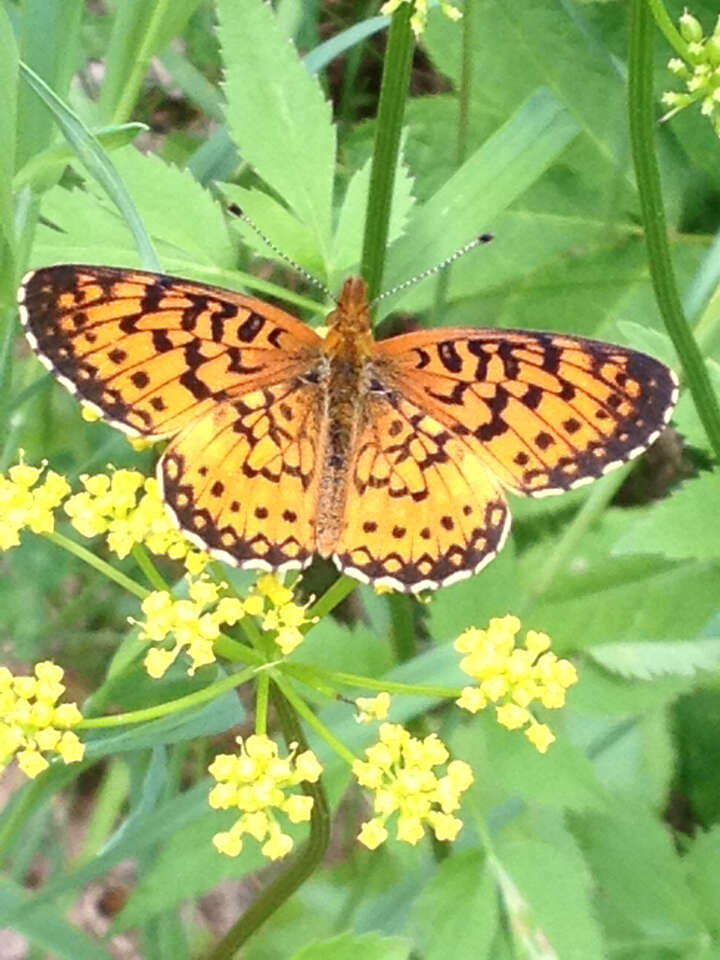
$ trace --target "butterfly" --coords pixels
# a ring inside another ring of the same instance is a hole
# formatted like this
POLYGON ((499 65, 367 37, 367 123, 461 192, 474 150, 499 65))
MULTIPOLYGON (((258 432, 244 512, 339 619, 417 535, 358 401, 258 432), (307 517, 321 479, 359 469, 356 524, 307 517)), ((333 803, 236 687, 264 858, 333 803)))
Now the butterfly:
POLYGON ((61 383, 118 428, 131 436, 170 440, 158 463, 158 479, 167 508, 190 540, 229 564, 271 571, 305 568, 316 553, 331 558, 341 571, 364 582, 414 593, 452 584, 480 571, 502 550, 511 524, 505 491, 542 498, 582 486, 641 454, 669 422, 679 391, 674 371, 643 353, 580 337, 517 330, 427 329, 377 341, 373 337, 365 282, 357 276, 346 280, 324 338, 290 314, 257 298, 160 274, 101 266, 59 265, 36 270, 25 277, 18 297, 20 315, 32 347, 61 383))

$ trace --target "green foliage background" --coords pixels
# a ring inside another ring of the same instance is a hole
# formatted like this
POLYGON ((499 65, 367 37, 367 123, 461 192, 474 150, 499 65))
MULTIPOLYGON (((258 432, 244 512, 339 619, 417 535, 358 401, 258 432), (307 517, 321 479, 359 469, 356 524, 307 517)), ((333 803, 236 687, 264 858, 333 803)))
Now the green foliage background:
MULTIPOLYGON (((349 612, 323 620, 294 656, 299 662, 416 683, 462 684, 452 642, 463 629, 511 611, 551 635, 557 655, 573 657, 581 673, 566 710, 550 719, 559 737, 545 757, 485 716, 468 719, 427 700, 396 700, 393 719, 426 724, 472 764, 476 775, 460 839, 448 851, 392 843, 372 854, 352 842, 361 809, 346 768, 317 742, 337 818, 331 858, 244 948, 248 960, 364 957, 370 960, 497 958, 720 958, 720 482, 690 396, 683 395, 674 422, 678 431, 625 482, 615 475, 556 500, 513 501, 514 535, 502 555, 479 576, 438 593, 428 606, 358 588, 349 612)), ((135 454, 118 432, 82 422, 76 402, 48 378, 15 335, 14 290, 23 270, 59 261, 148 267, 237 289, 271 295, 315 324, 325 311, 280 265, 260 271, 256 258, 275 259, 260 236, 226 211, 235 202, 290 256, 335 289, 360 261, 383 33, 375 5, 280 2, 276 11, 257 0, 118 0, 88 9, 78 0, 4 0, 0 5, 0 251, 2 470, 15 461, 18 447, 74 479, 111 463, 151 469, 152 454, 135 454), (46 107, 17 70, 17 54, 70 106, 69 129, 85 144, 82 121, 104 148, 80 162, 46 107), (110 198, 123 182, 150 241, 142 246, 110 198), (110 157, 110 195, 93 176, 110 157)), ((400 310, 428 323, 545 329, 595 336, 643 349, 678 367, 651 290, 627 129, 627 5, 573 0, 473 0, 469 42, 473 60, 465 126, 458 126, 462 28, 433 11, 415 70, 391 221, 385 287, 425 270, 485 229, 496 241, 455 264, 448 278, 428 280, 381 302, 378 318, 400 310)), ((0 878, 0 926, 18 929, 42 952, 64 957, 109 957, 109 949, 68 922, 67 911, 86 883, 129 857, 138 861, 138 882, 111 931, 139 930, 144 958, 201 956, 209 937, 181 908, 228 878, 247 877, 263 865, 251 844, 238 860, 223 859, 210 845, 219 815, 209 810, 204 769, 215 748, 205 739, 244 721, 242 703, 230 693, 201 710, 91 740, 89 758, 112 757, 103 773, 82 856, 70 859, 49 801, 72 775, 60 770, 33 788, 40 803, 21 834, 6 840, 6 871, 0 878), (29 866, 41 850, 51 866, 49 880, 31 896, 22 887, 29 866)), ((45 541, 31 536, 0 563, 1 654, 11 664, 52 657, 74 674, 80 691, 103 685, 103 702, 126 710, 178 696, 208 682, 207 673, 189 680, 181 668, 152 683, 138 666, 139 642, 126 625, 137 601, 45 541)), ((720 250, 720 144, 696 109, 656 130, 676 277, 716 388, 720 382, 720 250)), ((346 704, 319 702, 321 719, 354 750, 370 741, 346 704)), ((671 51, 657 35, 655 90, 674 85, 664 68, 671 51)), ((692 10, 709 31, 718 12, 714 0, 696 0, 692 10)), ((316 590, 328 582, 323 570, 307 578, 316 590)), ((238 587, 252 578, 230 572, 238 587)))

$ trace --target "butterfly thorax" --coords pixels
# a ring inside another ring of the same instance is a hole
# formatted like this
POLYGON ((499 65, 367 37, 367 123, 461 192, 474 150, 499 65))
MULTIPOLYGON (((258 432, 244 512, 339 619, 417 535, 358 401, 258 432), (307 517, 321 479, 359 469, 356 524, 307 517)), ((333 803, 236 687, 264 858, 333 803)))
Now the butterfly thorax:
POLYGON ((365 281, 359 277, 350 277, 345 282, 337 307, 328 317, 329 331, 324 342, 324 351, 329 367, 326 383, 323 464, 320 480, 320 493, 316 532, 318 552, 327 557, 332 553, 342 528, 351 455, 365 417, 372 376, 371 361, 373 342, 365 281))

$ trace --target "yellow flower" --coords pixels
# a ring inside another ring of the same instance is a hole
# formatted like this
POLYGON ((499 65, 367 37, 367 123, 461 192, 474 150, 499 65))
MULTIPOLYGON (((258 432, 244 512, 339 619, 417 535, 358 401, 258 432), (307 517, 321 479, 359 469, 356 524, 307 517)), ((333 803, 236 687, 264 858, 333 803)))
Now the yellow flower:
POLYGON ((291 744, 288 756, 280 758, 278 745, 265 735, 253 735, 244 740, 240 736, 235 740, 240 746, 240 754, 219 754, 208 769, 217 783, 209 793, 209 804, 215 809, 238 809, 242 814, 230 830, 216 834, 212 840, 219 852, 236 857, 242 850, 244 834, 249 834, 262 844, 262 853, 271 860, 279 859, 287 855, 293 848, 292 838, 283 832, 277 818, 278 813, 283 813, 293 823, 307 822, 311 816, 313 798, 306 795, 287 792, 303 782, 316 782, 323 770, 312 751, 296 754, 297 744, 291 744))
POLYGON ((374 792, 374 817, 362 825, 358 838, 368 849, 374 849, 387 839, 387 820, 397 813, 396 839, 415 845, 424 836, 426 827, 431 828, 438 840, 455 839, 463 822, 449 815, 459 808, 461 795, 473 782, 472 770, 467 763, 457 760, 448 763, 445 776, 439 776, 433 768, 443 766, 448 760, 447 748, 434 733, 419 741, 400 725, 383 723, 380 728, 378 742, 365 750, 366 760, 355 760, 353 772, 359 784, 374 792))
POLYGON ((188 571, 195 575, 201 573, 209 561, 209 555, 193 546, 171 520, 160 497, 156 479, 133 470, 119 469, 106 474, 82 475, 83 491, 69 498, 64 508, 76 530, 88 538, 105 533, 108 548, 122 558, 128 555, 136 544, 143 544, 152 553, 183 561, 188 571))
POLYGON ((34 778, 50 765, 44 754, 55 752, 66 764, 79 761, 84 757, 85 747, 71 728, 81 721, 82 715, 74 703, 55 704, 65 689, 62 669, 51 661, 44 661, 35 665, 33 676, 14 676, 6 667, 0 667, 0 772, 4 769, 15 755, 19 768, 30 778, 34 778))
POLYGON ((458 652, 465 654, 459 666, 476 681, 477 686, 466 686, 456 704, 473 713, 486 708, 489 703, 495 704, 497 722, 511 730, 524 728, 527 738, 543 754, 555 738, 547 726, 536 722, 529 707, 537 701, 547 709, 558 709, 564 705, 567 689, 578 681, 577 670, 568 660, 560 660, 549 650, 550 640, 547 634, 532 630, 527 631, 524 647, 516 646, 516 636, 522 627, 518 618, 510 615, 502 618, 492 618, 486 630, 471 628, 459 636, 454 645, 458 652))
POLYGON ((701 114, 709 118, 717 135, 720 136, 720 18, 719 16, 713 33, 705 38, 701 23, 686 10, 679 19, 680 32, 687 45, 687 55, 685 60, 675 57, 668 62, 668 68, 679 79, 685 82, 686 92, 667 91, 663 95, 661 101, 671 109, 660 119, 666 121, 686 107, 696 102, 701 102, 701 114))
POLYGON ((26 528, 37 534, 53 532, 55 523, 54 512, 70 492, 70 486, 66 478, 52 471, 45 472, 45 462, 39 467, 33 467, 23 462, 23 451, 20 451, 20 462, 9 469, 7 476, 0 473, 0 550, 8 550, 20 544, 20 532, 26 528), (43 483, 38 484, 44 472, 43 483))
POLYGON ((374 698, 357 698, 355 702, 357 709, 356 719, 358 723, 368 724, 376 720, 385 720, 388 716, 391 703, 391 698, 388 692, 382 692, 374 698))
POLYGON ((130 622, 140 626, 140 638, 155 643, 164 643, 170 634, 174 637, 174 646, 170 649, 154 647, 146 655, 144 663, 148 674, 155 679, 161 678, 183 649, 187 650, 192 662, 187 672, 192 675, 198 667, 212 663, 215 659, 213 644, 220 634, 223 626, 236 624, 245 614, 243 602, 231 596, 219 597, 220 590, 226 588, 226 584, 217 584, 203 575, 198 579, 189 578, 189 599, 175 600, 168 591, 153 591, 140 604, 145 618, 139 622, 130 617, 130 622))
POLYGON ((260 576, 257 581, 254 592, 251 592, 244 602, 245 613, 262 618, 261 623, 263 629, 274 633, 274 640, 283 655, 287 656, 301 644, 304 635, 303 627, 317 622, 317 618, 307 618, 306 613, 308 608, 314 601, 313 596, 303 605, 295 604, 293 591, 285 585, 278 575, 268 573, 260 576))
MULTIPOLYGON (((380 9, 380 13, 384 15, 391 15, 405 2, 411 3, 414 9, 410 19, 410 25, 417 39, 421 36, 426 27, 429 5, 428 0, 387 0, 380 9)), ((456 21, 462 18, 462 12, 447 0, 440 0, 440 6, 443 13, 452 20, 456 21)))

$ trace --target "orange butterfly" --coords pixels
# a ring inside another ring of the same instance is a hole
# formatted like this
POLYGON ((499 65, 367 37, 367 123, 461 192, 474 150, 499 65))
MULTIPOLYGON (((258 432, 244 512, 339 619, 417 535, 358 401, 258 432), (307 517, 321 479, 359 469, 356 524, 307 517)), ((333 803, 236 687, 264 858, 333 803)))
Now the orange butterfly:
POLYGON ((669 421, 678 393, 677 376, 663 364, 641 353, 597 341, 537 332, 467 329, 435 329, 406 334, 377 343, 373 338, 364 280, 352 276, 345 283, 325 339, 288 313, 256 298, 160 274, 106 267, 59 265, 28 273, 19 292, 19 310, 31 345, 60 382, 122 431, 136 437, 172 438, 157 467, 165 502, 186 536, 227 563, 266 571, 307 567, 315 553, 332 558, 340 570, 362 581, 414 593, 457 582, 481 570, 502 548, 511 524, 504 490, 539 497, 578 488, 641 454, 669 421))

